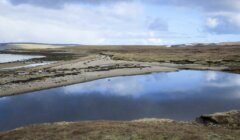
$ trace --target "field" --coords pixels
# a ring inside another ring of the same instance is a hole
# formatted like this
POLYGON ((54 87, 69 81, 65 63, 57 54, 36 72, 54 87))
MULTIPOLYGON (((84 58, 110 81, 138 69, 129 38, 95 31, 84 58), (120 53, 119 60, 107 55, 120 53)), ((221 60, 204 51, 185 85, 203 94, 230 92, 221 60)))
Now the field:
POLYGON ((77 50, 80 52, 85 51, 91 53, 102 53, 111 56, 115 60, 137 61, 146 62, 172 63, 177 64, 198 64, 209 67, 224 66, 228 67, 231 69, 238 69, 240 65, 240 46, 225 46, 217 45, 215 46, 198 46, 178 47, 174 47, 166 48, 168 47, 145 46, 113 46, 103 47, 105 46, 100 47, 94 46, 82 48, 72 48, 73 51, 77 50))

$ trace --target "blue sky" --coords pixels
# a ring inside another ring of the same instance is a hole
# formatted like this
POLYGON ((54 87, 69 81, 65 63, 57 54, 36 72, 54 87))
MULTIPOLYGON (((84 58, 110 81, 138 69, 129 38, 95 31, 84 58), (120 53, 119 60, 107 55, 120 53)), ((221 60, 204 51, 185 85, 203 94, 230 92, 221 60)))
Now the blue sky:
POLYGON ((204 42, 217 42, 240 41, 240 0, 150 0, 0 0, 0 42, 31 42, 54 43, 67 43, 90 44, 95 44, 99 45, 106 44, 131 44, 151 45, 174 44, 204 42))

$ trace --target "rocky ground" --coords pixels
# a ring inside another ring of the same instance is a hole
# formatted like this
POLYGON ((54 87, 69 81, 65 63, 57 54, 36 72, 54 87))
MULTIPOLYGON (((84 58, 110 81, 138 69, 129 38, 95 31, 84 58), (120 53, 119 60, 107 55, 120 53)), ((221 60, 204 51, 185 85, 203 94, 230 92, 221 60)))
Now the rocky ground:
POLYGON ((201 116, 193 122, 177 122, 172 120, 156 119, 145 119, 130 121, 97 121, 75 122, 65 122, 50 124, 35 125, 19 128, 11 131, 5 132, 0 133, 0 139, 3 140, 43 140, 47 139, 56 140, 64 140, 62 139, 71 140, 114 140, 239 140, 240 136, 240 111, 230 111, 232 112, 227 112, 201 116))

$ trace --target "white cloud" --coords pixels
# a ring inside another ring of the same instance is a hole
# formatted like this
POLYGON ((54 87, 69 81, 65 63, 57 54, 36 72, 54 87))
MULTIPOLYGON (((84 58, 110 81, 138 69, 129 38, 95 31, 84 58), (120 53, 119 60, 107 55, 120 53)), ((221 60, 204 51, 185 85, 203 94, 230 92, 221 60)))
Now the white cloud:
POLYGON ((0 38, 1 42, 10 42, 14 41, 25 42, 35 42, 58 43, 69 43, 92 44, 111 44, 118 43, 122 44, 126 43, 131 44, 141 44, 146 41, 148 34, 145 34, 147 27, 145 21, 144 8, 140 3, 132 2, 122 2, 105 5, 93 6, 81 4, 76 5, 70 4, 66 4, 62 9, 53 9, 38 7, 26 4, 15 6, 6 1, 0 1, 0 38))
POLYGON ((167 44, 169 43, 174 44, 185 41, 185 43, 202 41, 207 39, 208 32, 218 34, 240 34, 240 0, 212 0, 155 0, 100 0, 70 0, 66 1, 60 0, 0 0, 0 42, 12 42, 16 41, 29 42, 66 43, 95 44, 167 44), (177 6, 181 9, 189 9, 188 13, 173 13, 177 6), (192 22, 187 20, 185 25, 183 18, 193 19, 192 26, 188 22, 192 22), (165 11, 161 10, 164 6, 171 7, 165 11), (199 11, 198 15, 190 11, 199 11), (176 16, 183 16, 180 20, 176 16), (204 23, 199 23, 201 19, 204 23), (164 14, 169 16, 162 17, 164 14), (192 16, 200 16, 196 18, 192 16), (202 38, 198 36, 204 36, 202 38), (207 32, 202 32, 203 30, 207 32))
POLYGON ((240 15, 238 13, 220 12, 218 13, 210 14, 208 19, 207 20, 207 29, 210 33, 211 32, 219 34, 239 34, 240 32, 240 15))
POLYGON ((149 44, 159 45, 163 44, 163 40, 160 38, 150 38, 146 40, 150 43, 149 44))
POLYGON ((182 7, 190 9, 197 9, 201 10, 205 17, 206 21, 206 31, 216 34, 240 34, 240 17, 239 19, 240 13, 240 1, 238 0, 149 0, 150 2, 155 3, 161 5, 167 5, 179 7, 182 7))
POLYGON ((218 19, 214 18, 208 18, 207 21, 207 26, 211 28, 216 28, 214 27, 218 26, 219 22, 218 19))

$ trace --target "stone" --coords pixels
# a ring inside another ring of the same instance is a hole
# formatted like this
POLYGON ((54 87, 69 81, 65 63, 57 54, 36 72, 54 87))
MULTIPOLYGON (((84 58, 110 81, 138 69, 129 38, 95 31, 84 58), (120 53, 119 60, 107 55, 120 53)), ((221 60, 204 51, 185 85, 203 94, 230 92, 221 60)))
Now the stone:
POLYGON ((197 118, 196 117, 196 122, 206 125, 222 125, 233 128, 240 128, 240 111, 234 110, 232 111, 220 113, 216 113, 207 115, 203 115, 197 118))

